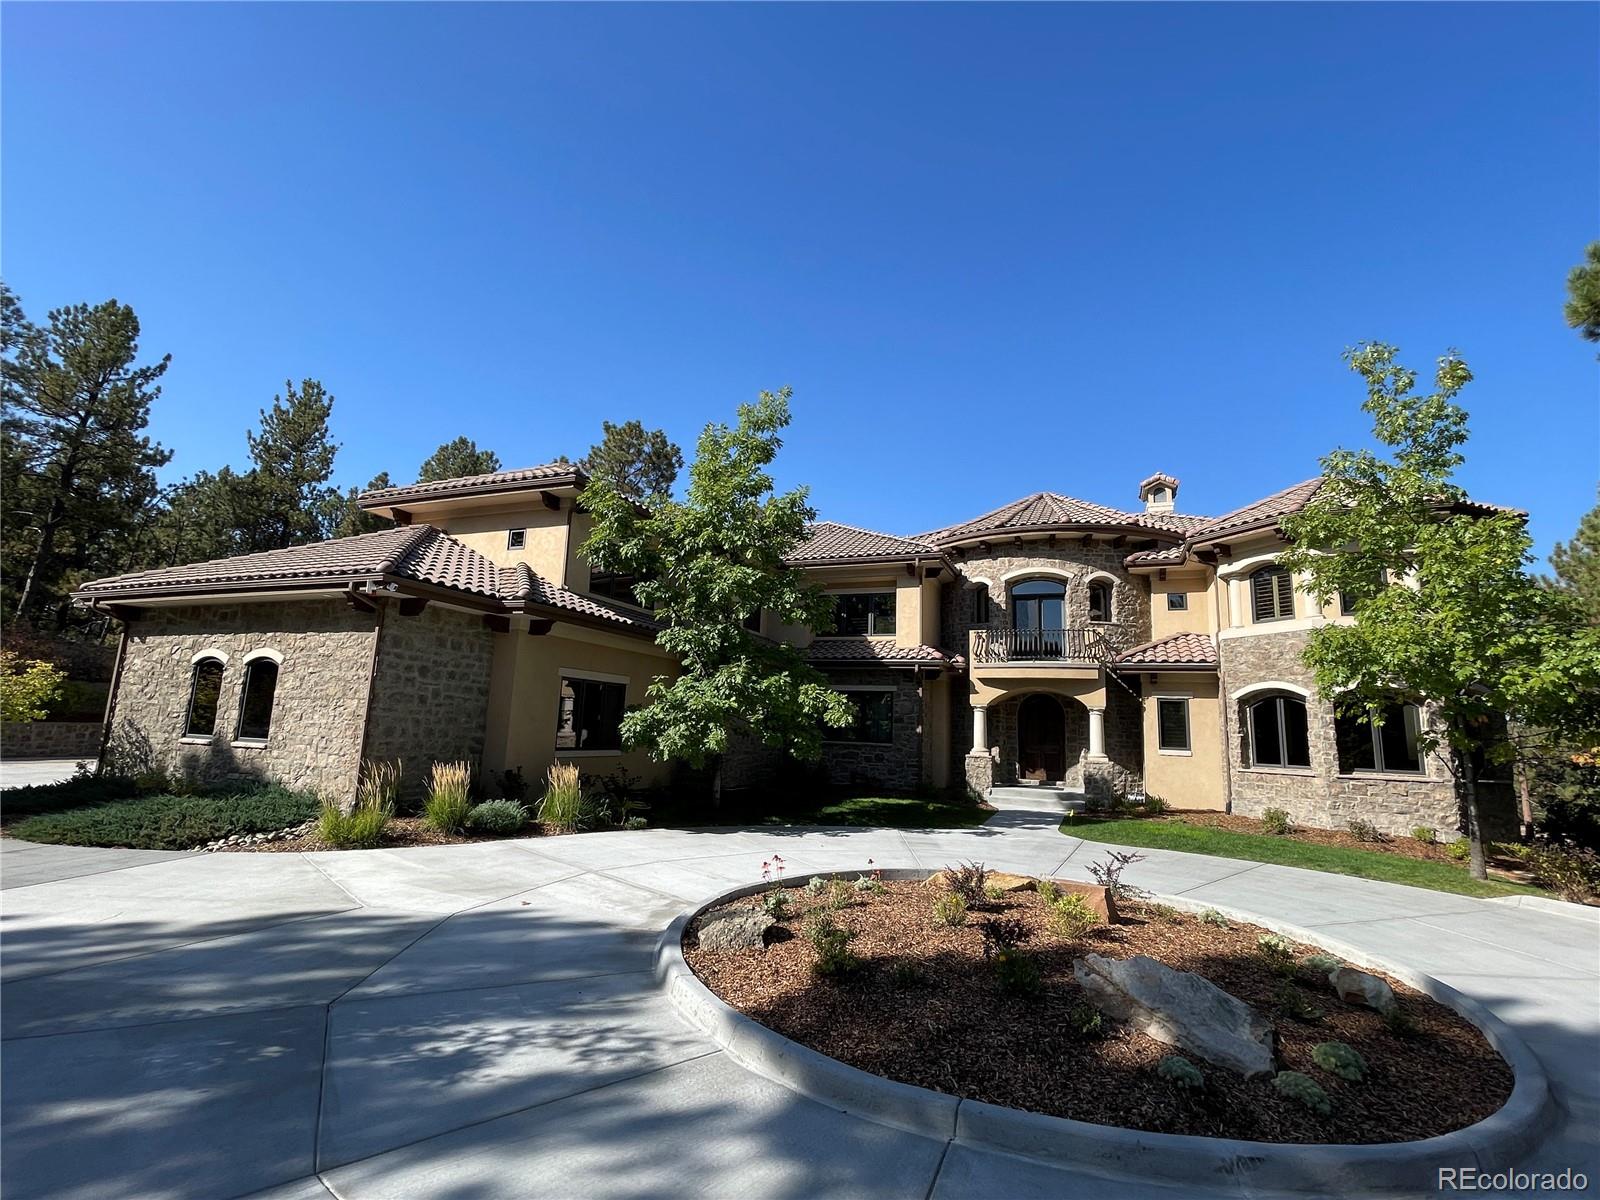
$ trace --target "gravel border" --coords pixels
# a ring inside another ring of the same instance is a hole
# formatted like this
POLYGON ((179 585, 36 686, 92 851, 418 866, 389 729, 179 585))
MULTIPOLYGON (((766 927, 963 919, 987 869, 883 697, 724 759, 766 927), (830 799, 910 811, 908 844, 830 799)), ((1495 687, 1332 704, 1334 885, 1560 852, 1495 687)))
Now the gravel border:
MULTIPOLYGON (((759 882, 731 890, 679 913, 657 941, 654 968, 656 981, 682 1016, 709 1036, 742 1066, 830 1107, 919 1134, 1041 1160, 1050 1164, 1199 1187, 1227 1184, 1319 1194, 1403 1189, 1433 1191, 1441 1166, 1493 1172, 1510 1166, 1535 1146, 1547 1127, 1553 1103, 1544 1069, 1519 1036, 1475 1000, 1420 972, 1376 957, 1321 934, 1244 910, 1160 895, 1152 898, 1193 914, 1210 909, 1328 951, 1357 966, 1385 972, 1453 1010, 1475 1025, 1514 1071, 1513 1094, 1497 1112, 1474 1125, 1431 1138, 1407 1142, 1361 1145, 1273 1143, 1147 1132, 1066 1119, 964 1099, 867 1073, 793 1042, 728 1006, 693 974, 682 955, 682 941, 689 923, 704 911, 779 885, 759 882)), ((884 879, 922 881, 936 872, 923 869, 884 869, 884 879)), ((829 877, 840 872, 821 871, 785 879, 784 886, 801 886, 814 875, 829 877)))

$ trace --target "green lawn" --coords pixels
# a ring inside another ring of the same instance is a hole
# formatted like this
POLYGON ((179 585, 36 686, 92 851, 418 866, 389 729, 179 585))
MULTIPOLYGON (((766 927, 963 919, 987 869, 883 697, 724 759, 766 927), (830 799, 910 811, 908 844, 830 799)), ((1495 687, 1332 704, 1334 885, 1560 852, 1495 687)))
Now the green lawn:
POLYGON ((1464 867, 1453 863, 1413 859, 1405 856, 1308 843, 1285 837, 1241 833, 1169 820, 1071 817, 1060 826, 1062 833, 1092 841, 1179 851, 1296 867, 1365 878, 1469 896, 1486 897, 1513 894, 1546 894, 1538 888, 1492 880, 1473 880, 1464 867))
POLYGON ((763 799, 757 796, 728 796, 722 806, 666 807, 650 814, 652 826, 683 827, 722 825, 802 825, 871 826, 901 828, 967 828, 979 826, 994 813, 964 800, 953 800, 942 797, 841 797, 822 795, 812 801, 763 799))

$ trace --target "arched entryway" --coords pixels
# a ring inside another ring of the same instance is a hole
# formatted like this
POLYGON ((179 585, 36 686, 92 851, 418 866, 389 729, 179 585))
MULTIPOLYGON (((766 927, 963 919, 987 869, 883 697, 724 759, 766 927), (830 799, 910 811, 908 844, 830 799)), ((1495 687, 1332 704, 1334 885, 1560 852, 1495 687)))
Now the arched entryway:
POLYGON ((1061 703, 1055 696, 1044 693, 1034 693, 1024 697, 1019 705, 1017 721, 1018 755, 1018 775, 1022 780, 1043 781, 1062 781, 1066 776, 1066 718, 1061 703))

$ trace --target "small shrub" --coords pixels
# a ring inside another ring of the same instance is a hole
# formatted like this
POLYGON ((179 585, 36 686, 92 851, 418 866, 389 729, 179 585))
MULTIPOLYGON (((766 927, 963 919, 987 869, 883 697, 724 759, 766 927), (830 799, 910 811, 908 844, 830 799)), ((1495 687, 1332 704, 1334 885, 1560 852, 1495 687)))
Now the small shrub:
POLYGON ((1385 843, 1391 840, 1387 834, 1380 830, 1371 822, 1357 818, 1347 821, 1346 830, 1359 841, 1369 843, 1385 843))
POLYGON ((1437 829, 1431 826, 1419 825, 1410 830, 1413 839, 1423 844, 1432 845, 1437 842, 1437 829))
POLYGON ((814 875, 805 884, 804 889, 808 896, 819 897, 828 886, 828 879, 820 875, 814 875))
POLYGON ((762 900, 762 906, 765 912, 775 920, 782 921, 789 915, 789 897, 786 890, 780 887, 764 893, 762 900))
POLYGON ((1013 947, 998 950, 992 960, 997 980, 1002 991, 1008 994, 1023 997, 1031 997, 1037 995, 1042 985, 1041 971, 1033 956, 1013 947))
POLYGON ((318 832, 323 841, 337 849, 374 848, 381 843, 387 822, 393 814, 392 806, 376 802, 376 791, 359 796, 349 811, 343 811, 333 799, 325 799, 318 820, 318 832))
POLYGON ((1045 879, 1038 881, 1036 887, 1037 893, 1046 904, 1054 904, 1062 895, 1060 888, 1052 880, 1045 879))
POLYGON ((546 775, 546 789, 538 810, 539 820, 563 833, 577 831, 585 818, 584 799, 577 766, 557 762, 551 765, 546 775))
POLYGON ((1405 1010, 1397 1004, 1381 1015, 1386 1027, 1390 1033, 1397 1037, 1409 1039, 1420 1036, 1422 1030, 1405 1010))
POLYGON ((1470 856, 1471 848, 1470 840, 1466 838, 1460 838, 1448 844, 1446 851, 1450 858, 1459 862, 1467 861, 1470 856))
POLYGON ((1198 921, 1202 924, 1226 929, 1231 928, 1231 924, 1223 914, 1214 908, 1209 908, 1198 914, 1198 921))
POLYGON ((360 766, 355 807, 372 811, 386 810, 391 816, 395 810, 402 773, 402 764, 398 759, 393 761, 383 760, 364 760, 360 766))
POLYGON ((990 902, 997 902, 1004 898, 1005 890, 997 884, 990 883, 985 885, 984 890, 985 899, 990 902))
POLYGON ((465 823, 467 828, 475 832, 504 836, 516 833, 526 825, 529 815, 526 809, 521 803, 508 799, 498 799, 482 802, 472 807, 466 817, 465 823))
POLYGON ((1263 833, 1276 836, 1282 836, 1291 833, 1293 828, 1287 811, 1280 808, 1272 807, 1264 810, 1261 815, 1260 820, 1263 833))
POLYGON ((920 986, 926 982, 926 976, 916 962, 901 959, 894 962, 889 969, 889 978, 892 985, 899 989, 907 989, 920 986))
POLYGON ((1554 892, 1561 899, 1577 903, 1585 903, 1600 895, 1600 856, 1592 850, 1569 843, 1540 843, 1529 847, 1524 859, 1529 870, 1540 884, 1554 892))
POLYGON ((1170 810, 1170 806, 1163 798, 1153 795, 1146 795, 1142 806, 1145 813, 1150 816, 1162 815, 1170 810))
POLYGON ((169 795, 142 796, 60 811, 39 813, 18 822, 7 832, 26 841, 53 844, 124 847, 163 850, 184 850, 232 836, 275 831, 300 824, 318 814, 318 802, 313 795, 267 786, 250 792, 184 797, 169 795))
POLYGON ((983 923, 980 929, 983 941, 983 950, 985 959, 989 959, 1005 951, 1014 950, 1030 937, 1027 926, 1021 921, 1013 918, 993 917, 983 923))
POLYGON ((626 819, 623 826, 625 830, 634 831, 642 830, 648 828, 648 819, 642 816, 633 816, 626 819))
POLYGON ((1332 1104, 1324 1090, 1310 1077, 1296 1071, 1281 1071, 1274 1076, 1273 1085, 1276 1091, 1288 1098, 1297 1102, 1318 1115, 1327 1116, 1332 1113, 1332 1104))
POLYGON ((1279 936, 1272 934, 1263 934, 1257 940, 1257 952, 1276 973, 1283 974, 1293 973, 1295 965, 1295 952, 1291 943, 1279 936))
POLYGON ((1157 1075, 1183 1090, 1196 1091, 1204 1088, 1204 1077, 1200 1070, 1192 1063, 1181 1055, 1170 1054, 1163 1057, 1157 1065, 1157 1075))
POLYGON ((952 892, 943 894, 936 899, 933 905, 933 915, 935 923, 942 926, 953 928, 965 925, 968 917, 968 905, 964 898, 952 892))
POLYGON ((1316 976, 1323 978, 1344 965, 1339 958, 1323 953, 1313 953, 1299 960, 1299 966, 1304 970, 1316 976))
POLYGON ((84 773, 53 783, 10 788, 0 792, 0 810, 9 818, 42 813, 57 812, 116 801, 132 799, 140 793, 133 777, 105 774, 98 776, 84 773))
POLYGON ((1077 1037, 1087 1040, 1100 1037, 1105 1031, 1103 1014, 1097 1009, 1087 1003, 1077 1002, 1069 1009, 1066 1015, 1067 1025, 1077 1037))
POLYGON ((61 698, 68 674, 48 661, 26 660, 13 651, 0 651, 0 716, 6 722, 25 722, 42 721, 53 704, 61 698))
POLYGON ((1308 1024, 1319 1022, 1323 1015, 1322 1009, 1313 1003, 1297 988, 1286 980, 1279 984, 1274 993, 1274 1004, 1278 1011, 1291 1019, 1308 1024))
POLYGON ((829 911, 838 911, 852 904, 852 887, 841 878, 833 877, 829 881, 824 904, 829 911))
POLYGON ((981 863, 970 862, 955 868, 946 867, 946 886, 950 892, 962 898, 969 909, 984 907, 987 897, 988 869, 981 863))
POLYGON ((1106 860, 1089 863, 1089 871, 1097 884, 1107 889, 1113 901, 1121 901, 1134 898, 1142 894, 1140 890, 1121 882, 1121 875, 1126 868, 1139 861, 1143 861, 1145 856, 1132 852, 1108 851, 1106 860))
POLYGON ((1359 1082, 1365 1078, 1368 1070, 1366 1063, 1360 1054, 1347 1044, 1340 1042, 1324 1042, 1315 1046, 1312 1051, 1312 1057, 1316 1065, 1345 1080, 1359 1082))
POLYGON ((847 948, 851 933, 836 924, 829 913, 817 913, 807 925, 807 935, 817 955, 812 968, 820 975, 830 977, 845 974, 855 969, 860 960, 847 948))
POLYGON ((1101 920, 1099 916, 1083 896, 1076 893, 1061 894, 1050 906, 1049 919, 1052 930, 1063 937, 1075 941, 1082 937, 1101 920))
POLYGON ((877 878, 861 873, 853 883, 854 891, 865 894, 877 894, 884 891, 884 886, 877 878))
POLYGON ((424 805, 424 820, 429 826, 443 833, 452 834, 463 828, 472 806, 470 795, 472 768, 468 761, 434 762, 431 770, 428 795, 424 805))
POLYGON ((1149 917, 1167 924, 1180 924, 1182 919, 1180 911, 1171 905, 1161 903, 1147 903, 1144 908, 1145 914, 1149 917))

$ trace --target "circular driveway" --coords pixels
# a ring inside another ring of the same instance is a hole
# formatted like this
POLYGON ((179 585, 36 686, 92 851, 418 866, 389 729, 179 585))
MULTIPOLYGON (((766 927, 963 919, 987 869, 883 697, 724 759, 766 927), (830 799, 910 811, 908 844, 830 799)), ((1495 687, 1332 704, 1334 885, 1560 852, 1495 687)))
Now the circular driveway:
MULTIPOLYGON (((1065 1170, 877 1124, 799 1096, 740 1067, 677 1016, 653 983, 650 954, 657 934, 686 906, 760 878, 762 861, 781 853, 790 872, 938 866, 972 858, 1006 870, 1084 879, 1103 847, 1060 835, 1053 815, 1008 810, 978 829, 955 831, 748 829, 623 832, 416 849, 296 854, 175 855, 0 843, 0 1017, 5 1197, 339 1197, 343 1200, 676 1196, 761 1197, 1181 1197, 1203 1192, 1065 1170)), ((1560 1114, 1525 1170, 1581 1169, 1600 1187, 1600 920, 1600 912, 1561 913, 1287 868, 1148 850, 1126 878, 1145 888, 1287 921, 1430 974, 1484 1003, 1521 1034, 1550 1071, 1560 1114)), ((1397 1195, 1435 1194, 1432 1178, 1403 1181, 1397 1195)))

